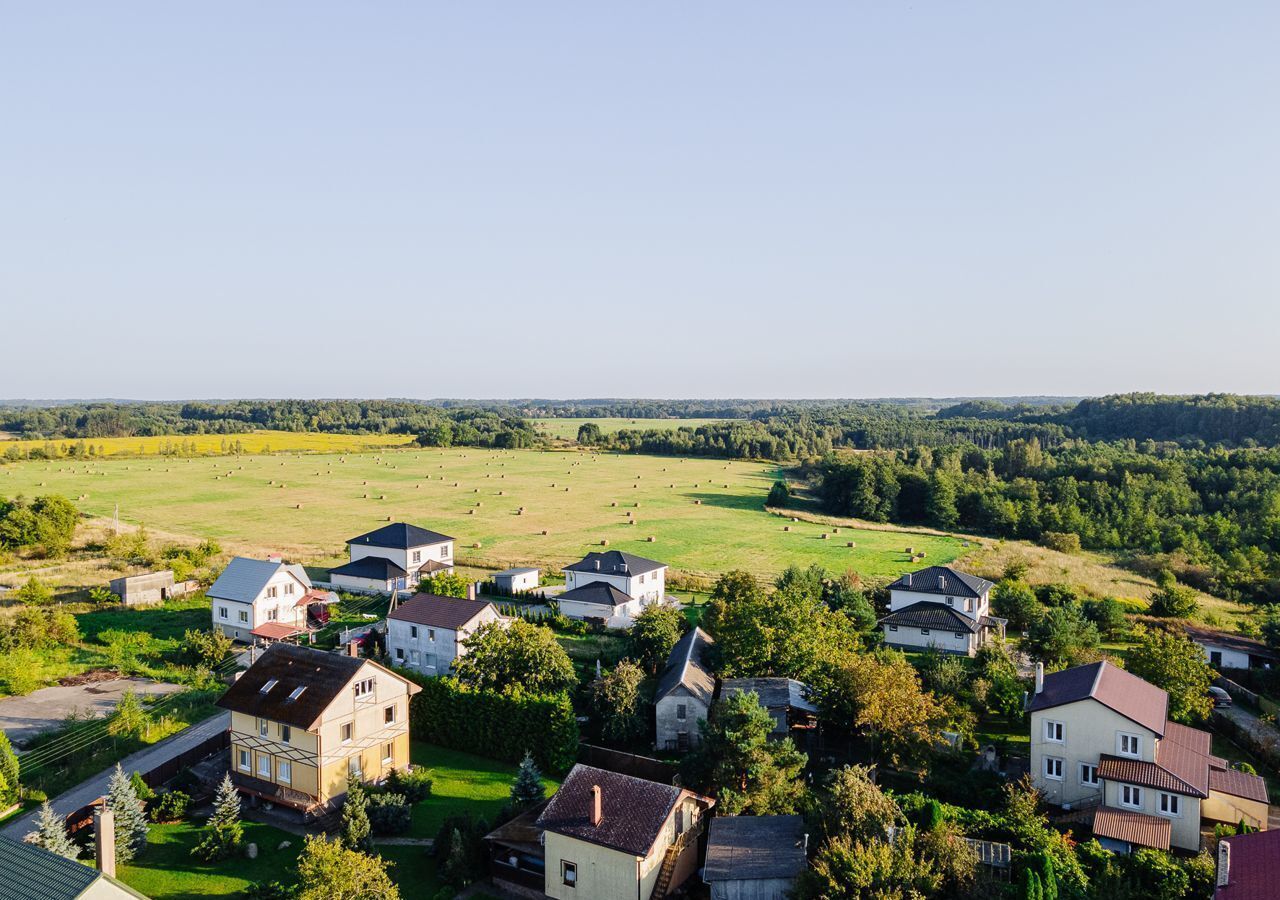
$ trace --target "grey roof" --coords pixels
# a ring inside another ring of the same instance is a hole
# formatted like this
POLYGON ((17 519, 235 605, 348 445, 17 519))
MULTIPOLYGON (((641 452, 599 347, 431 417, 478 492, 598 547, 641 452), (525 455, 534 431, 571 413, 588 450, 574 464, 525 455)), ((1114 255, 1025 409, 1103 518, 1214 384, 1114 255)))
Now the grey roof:
POLYGON ((1236 651, 1270 660, 1280 659, 1280 654, 1261 641, 1240 635, 1228 634, 1185 624, 1184 628, 1189 638, 1194 642, 1206 647, 1217 647, 1236 651))
POLYGON ((793 878, 807 867, 804 843, 804 819, 798 815, 772 816, 716 816, 709 825, 704 880, 710 882, 725 881, 793 878))
POLYGON ((533 573, 538 573, 539 569, 532 567, 514 567, 496 573, 491 577, 512 576, 533 573))
POLYGON ((1168 696, 1166 692, 1105 660, 1052 673, 1044 677, 1042 690, 1032 696, 1027 707, 1028 712, 1046 709, 1091 698, 1160 736, 1165 734, 1167 723, 1168 696))
POLYGON ((634 598, 610 584, 603 582, 594 582, 559 594, 555 599, 558 601, 569 600, 612 608, 630 603, 634 598))
POLYGON ((351 539, 346 543, 365 546, 373 546, 396 549, 406 549, 452 541, 453 537, 405 523, 393 523, 351 539))
POLYGON ((966 574, 945 566, 931 566, 917 572, 905 574, 890 584, 888 588, 915 592, 967 597, 980 597, 991 589, 993 583, 977 576, 966 574))
POLYGON ((566 567, 564 571, 621 575, 632 576, 667 568, 666 564, 621 551, 613 550, 602 552, 590 552, 580 561, 566 567))
POLYGON ((376 556, 367 556, 331 569, 330 574, 334 574, 380 581, 386 581, 407 576, 406 571, 391 560, 376 556))
POLYGON ((72 900, 79 897, 102 876, 96 869, 52 853, 30 844, 16 842, 7 838, 0 838, 0 900, 72 900))
POLYGON ((231 560, 207 592, 209 597, 246 603, 252 603, 271 579, 282 569, 291 572, 308 590, 313 586, 302 565, 287 565, 282 563, 237 556, 231 560))
POLYGON ((981 630, 985 623, 960 614, 952 608, 934 601, 919 601, 892 612, 878 621, 880 625, 893 625, 923 628, 932 630, 975 633, 981 630))
POLYGON ((696 626, 679 639, 669 655, 655 694, 655 702, 674 693, 678 689, 683 688, 693 697, 709 705, 713 697, 715 681, 707 667, 707 648, 715 642, 707 633, 696 626))
POLYGON ((756 693, 762 706, 770 710, 791 708, 813 713, 818 711, 816 705, 809 699, 810 691, 808 686, 796 680, 783 677, 764 677, 760 678, 736 678, 722 679, 721 684, 722 697, 729 697, 737 693, 752 692, 756 693))

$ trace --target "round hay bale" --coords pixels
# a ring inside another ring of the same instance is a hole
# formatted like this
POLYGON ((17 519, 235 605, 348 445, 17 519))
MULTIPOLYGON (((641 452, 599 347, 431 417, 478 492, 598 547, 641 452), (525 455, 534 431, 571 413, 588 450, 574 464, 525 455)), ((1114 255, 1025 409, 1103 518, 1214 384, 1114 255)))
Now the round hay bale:
POLYGON ((918 554, 918 558, 922 559, 926 558, 927 554, 925 551, 920 551, 918 554))
POLYGON ((600 546, 607 546, 610 544, 609 543, 608 539, 602 539, 600 542, 600 546))
POLYGON ((694 505, 702 505, 702 500, 698 499, 694 501, 694 505))
POLYGON ((420 489, 421 485, 419 484, 415 484, 415 489, 420 489))
POLYGON ((652 543, 656 542, 656 537, 650 534, 647 538, 647 542, 652 543))
POLYGON ((565 492, 569 492, 571 487, 567 486, 564 489, 565 492))
POLYGON ((474 488, 473 491, 473 493, 478 493, 478 488, 474 488))
POLYGON ((909 546, 905 548, 905 552, 910 555, 914 556, 915 554, 914 548, 909 546))
POLYGON ((555 488, 557 487, 557 483, 551 483, 551 488, 555 488))
POLYGON ((790 532, 792 527, 788 525, 783 527, 783 531, 786 532, 790 532))
POLYGON ((523 509, 519 509, 516 511, 516 515, 519 516, 523 515, 523 509))
POLYGON ((633 489, 638 489, 638 484, 633 484, 633 489))
POLYGON ((824 540, 828 540, 830 536, 829 535, 829 534, 825 532, 821 534, 821 539, 824 540))
POLYGON ((833 527, 832 532, 834 534, 839 534, 840 530, 839 527, 833 527))
POLYGON ((467 514, 470 515, 474 515, 475 513, 475 509, 473 508, 467 510, 467 514))
MULTIPOLYGON (((269 480, 269 483, 268 481, 269 486, 273 486, 275 484, 274 480, 269 480)), ((230 473, 228 473, 228 477, 230 477, 230 473)))
POLYGON ((674 483, 670 484, 669 483, 669 488, 673 488, 675 487, 674 483))
POLYGON ((632 511, 628 510, 625 515, 629 518, 633 517, 633 515, 634 515, 632 511))
POLYGON ((482 543, 477 541, 472 544, 472 548, 475 549, 479 549, 482 547, 482 543))
POLYGON ((792 517, 791 520, 791 522, 795 523, 799 521, 797 517, 792 517))
POLYGON ((544 528, 541 532, 542 535, 545 536, 549 535, 549 531, 545 529, 544 528))
POLYGON ((365 492, 362 496, 363 499, 368 499, 369 495, 366 493, 365 492))
POLYGON ((617 506, 617 502, 616 501, 612 501, 610 504, 611 507, 615 507, 617 506))
POLYGON ((387 516, 385 520, 385 521, 390 522, 392 521, 392 517, 391 516, 387 516))
POLYGON ((856 543, 851 541, 847 542, 846 546, 849 548, 854 548, 856 547, 856 543))
POLYGON ((477 501, 475 505, 478 508, 483 506, 483 501, 477 501))
POLYGON ((504 496, 505 494, 505 492, 501 490, 497 492, 498 496, 504 496))
POLYGON ((458 482, 454 482, 452 486, 456 488, 460 486, 460 483, 458 482))
POLYGON ((384 494, 382 495, 380 495, 379 499, 382 500, 386 500, 387 498, 388 497, 384 494))

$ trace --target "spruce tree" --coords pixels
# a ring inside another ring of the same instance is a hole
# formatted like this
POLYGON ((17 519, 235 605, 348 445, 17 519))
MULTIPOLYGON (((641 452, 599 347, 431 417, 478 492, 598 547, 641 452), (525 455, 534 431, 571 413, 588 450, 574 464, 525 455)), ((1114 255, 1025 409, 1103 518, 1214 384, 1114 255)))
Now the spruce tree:
POLYGON ((545 791, 542 781, 542 776, 530 752, 526 751, 519 768, 517 775, 510 792, 510 798, 513 809, 517 812, 522 811, 542 801, 545 797, 545 791))
POLYGON ((71 859, 78 858, 79 851, 68 835, 66 828, 65 818, 57 814, 46 799, 42 804, 37 822, 37 830, 32 836, 32 843, 52 853, 71 859))
POLYGON ((372 849, 371 828, 367 813, 368 800, 363 786, 355 774, 348 774, 347 792, 342 811, 342 843, 349 849, 364 852, 372 849))
POLYGON ((1053 859, 1047 855, 1043 857, 1041 876, 1041 894, 1042 900, 1058 900, 1058 888, 1053 859))
POLYGON ((243 827, 240 821, 240 799, 228 772, 217 789, 214 802, 214 810, 208 820, 206 836, 191 850, 193 855, 206 861, 216 861, 226 858, 239 849, 243 841, 243 827))
POLYGON ((4 732, 0 730, 0 775, 3 779, 5 787, 0 795, 0 799, 6 806, 18 800, 20 791, 20 763, 8 737, 4 732))
POLYGON ((130 862, 145 846, 148 838, 148 824, 143 803, 138 797, 129 778, 118 763, 110 778, 107 796, 107 806, 114 814, 116 860, 118 864, 130 862))
POLYGON ((936 799, 931 798, 925 806, 922 828, 923 832, 932 832, 937 830, 942 824, 944 819, 943 812, 941 805, 936 799))

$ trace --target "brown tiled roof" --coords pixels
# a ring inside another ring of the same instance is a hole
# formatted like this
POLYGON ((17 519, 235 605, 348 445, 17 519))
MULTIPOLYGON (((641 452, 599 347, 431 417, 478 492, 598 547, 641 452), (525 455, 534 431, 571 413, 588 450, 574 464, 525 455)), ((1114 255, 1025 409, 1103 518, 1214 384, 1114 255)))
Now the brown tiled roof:
POLYGON ((1214 900, 1275 900, 1280 879, 1280 829, 1223 838, 1230 847, 1230 862, 1227 886, 1215 888, 1214 900))
POLYGON ((286 643, 270 645, 252 666, 234 682, 217 702, 220 707, 309 730, 316 724, 325 710, 354 678, 366 660, 330 653, 286 643), (306 687, 299 696, 290 701, 289 696, 297 687, 306 687), (274 680, 275 684, 265 694, 261 689, 274 680))
POLYGON ((388 615, 389 619, 445 629, 457 630, 466 625, 492 604, 487 601, 473 600, 418 593, 398 605, 396 609, 388 615))
POLYGON ((270 640, 281 640, 302 633, 298 628, 277 622, 266 622, 253 629, 250 634, 270 640))
POLYGON ((1171 821, 1164 818, 1104 806, 1097 809, 1092 827, 1095 835, 1142 846, 1165 850, 1170 850, 1171 832, 1171 821))
POLYGON ((1075 667, 1047 675, 1041 691, 1033 696, 1028 707, 1029 713, 1091 698, 1158 735, 1164 734, 1167 717, 1168 697, 1166 692, 1125 671, 1106 661, 1075 667))
MULTIPOLYGON (((675 806, 683 796, 697 796, 674 786, 645 780, 580 764, 576 764, 535 824, 542 829, 644 858, 649 855, 660 832, 675 806), (601 787, 602 818, 599 825, 591 825, 592 786, 601 787)), ((706 798, 697 798, 709 806, 714 802, 706 798)))
POLYGON ((1103 754, 1099 758, 1097 777, 1105 779, 1203 798, 1207 796, 1207 790, 1201 790, 1163 767, 1155 763, 1103 754))
POLYGON ((1263 803, 1269 803, 1269 797, 1265 779, 1260 776, 1250 774, 1233 769, 1210 769, 1208 785, 1209 790, 1263 803))
POLYGON ((416 574, 420 576, 426 576, 438 571, 444 571, 452 568, 451 564, 432 559, 429 559, 416 570, 416 574))

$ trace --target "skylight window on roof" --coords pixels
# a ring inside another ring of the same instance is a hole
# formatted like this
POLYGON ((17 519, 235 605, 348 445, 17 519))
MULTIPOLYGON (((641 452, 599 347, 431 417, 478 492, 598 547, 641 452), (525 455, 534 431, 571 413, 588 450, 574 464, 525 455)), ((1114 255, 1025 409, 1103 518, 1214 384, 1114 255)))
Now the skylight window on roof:
POLYGON ((278 679, 273 679, 268 680, 260 689, 260 693, 265 694, 269 692, 279 683, 278 679))
POLYGON ((293 690, 289 695, 287 699, 292 701, 298 699, 302 695, 306 688, 306 685, 300 685, 293 690))

